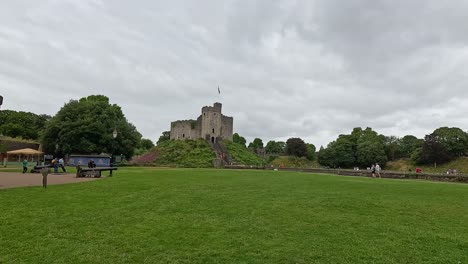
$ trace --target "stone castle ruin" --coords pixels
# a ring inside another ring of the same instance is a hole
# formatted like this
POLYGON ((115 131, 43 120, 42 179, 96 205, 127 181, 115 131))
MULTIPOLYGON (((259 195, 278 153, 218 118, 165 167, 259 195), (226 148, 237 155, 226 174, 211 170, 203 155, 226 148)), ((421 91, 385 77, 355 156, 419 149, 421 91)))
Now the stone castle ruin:
POLYGON ((224 116, 221 112, 222 108, 222 103, 214 103, 213 107, 209 106, 203 107, 201 115, 195 120, 186 120, 176 121, 171 123, 170 136, 170 140, 203 139, 215 143, 222 139, 232 140, 233 132, 233 117, 224 116))

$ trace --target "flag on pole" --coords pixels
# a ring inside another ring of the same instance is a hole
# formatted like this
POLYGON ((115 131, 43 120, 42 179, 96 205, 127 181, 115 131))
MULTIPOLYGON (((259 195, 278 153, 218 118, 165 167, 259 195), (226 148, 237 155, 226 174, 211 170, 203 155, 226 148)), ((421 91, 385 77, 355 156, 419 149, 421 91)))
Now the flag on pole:
POLYGON ((220 94, 220 89, 218 85, 218 94, 220 94))

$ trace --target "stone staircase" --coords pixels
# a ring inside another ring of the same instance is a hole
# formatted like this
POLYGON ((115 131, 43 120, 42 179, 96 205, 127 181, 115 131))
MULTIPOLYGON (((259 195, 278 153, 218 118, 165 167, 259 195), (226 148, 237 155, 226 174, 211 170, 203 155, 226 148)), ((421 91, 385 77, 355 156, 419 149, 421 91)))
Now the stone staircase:
POLYGON ((234 162, 233 161, 230 155, 226 146, 222 140, 223 139, 217 139, 214 143, 210 141, 208 141, 212 149, 216 156, 216 160, 220 161, 219 162, 215 161, 215 167, 223 167, 226 165, 230 165, 234 162))

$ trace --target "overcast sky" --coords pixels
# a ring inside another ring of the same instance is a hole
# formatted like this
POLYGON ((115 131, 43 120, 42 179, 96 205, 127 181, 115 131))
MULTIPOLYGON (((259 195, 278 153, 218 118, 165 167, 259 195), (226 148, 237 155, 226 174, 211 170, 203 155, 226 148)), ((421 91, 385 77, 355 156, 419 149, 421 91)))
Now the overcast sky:
POLYGON ((0 4, 0 95, 5 96, 2 108, 54 115, 67 101, 93 94, 103 94, 122 107, 125 115, 145 137, 156 140, 163 131, 170 129, 170 122, 179 119, 197 119, 202 106, 218 101, 223 102, 223 114, 234 117, 234 130, 250 140, 257 136, 265 140, 284 140, 290 137, 300 137, 320 147, 358 126, 370 126, 381 134, 401 136, 411 134, 421 137, 441 126, 454 126, 468 130, 468 1, 415 0, 411 1, 377 0, 232 1, 210 0, 197 1, 117 0, 2 0, 0 4), (221 95, 216 91, 219 84, 221 95))

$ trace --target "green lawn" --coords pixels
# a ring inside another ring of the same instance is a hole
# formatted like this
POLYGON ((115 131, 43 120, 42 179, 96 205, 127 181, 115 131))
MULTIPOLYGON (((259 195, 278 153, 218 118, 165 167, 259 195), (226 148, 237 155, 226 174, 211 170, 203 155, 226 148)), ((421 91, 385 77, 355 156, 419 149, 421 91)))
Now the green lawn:
POLYGON ((48 187, 47 191, 37 187, 0 190, 0 263, 455 263, 468 263, 468 185, 458 184, 316 175, 290 172, 199 169, 170 169, 128 168, 117 171, 114 177, 92 182, 48 187))

